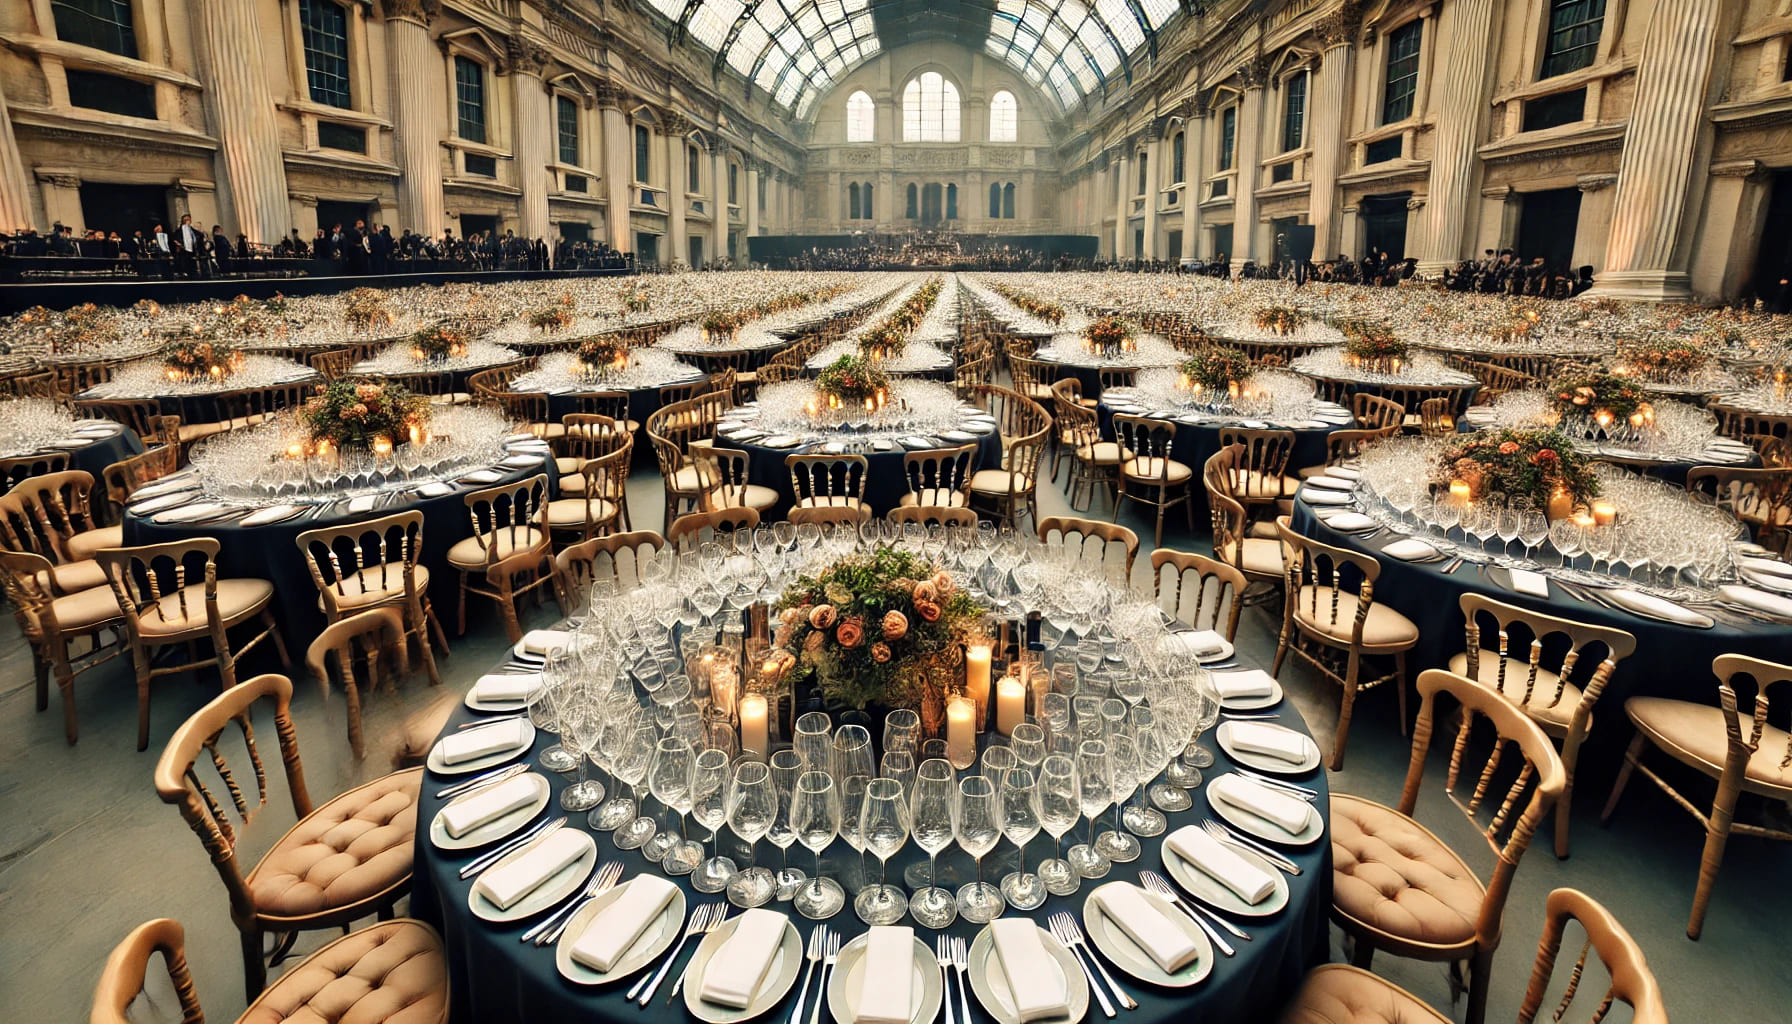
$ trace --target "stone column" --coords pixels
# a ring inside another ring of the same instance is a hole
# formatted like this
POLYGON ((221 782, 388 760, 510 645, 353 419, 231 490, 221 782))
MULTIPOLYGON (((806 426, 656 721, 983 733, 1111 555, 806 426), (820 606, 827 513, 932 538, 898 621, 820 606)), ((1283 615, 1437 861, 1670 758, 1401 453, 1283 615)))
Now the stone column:
POLYGON ((1131 256, 1127 242, 1131 186, 1128 180, 1128 150, 1124 146, 1111 165, 1117 198, 1115 202, 1116 223, 1113 235, 1113 259, 1118 262, 1131 256))
POLYGON ((254 241, 273 244, 287 233, 287 189, 279 132, 262 49, 262 34, 253 5, 234 3, 201 3, 193 14, 205 57, 199 66, 213 125, 219 141, 217 160, 227 201, 225 221, 254 241))
POLYGON ((1436 121, 1428 193, 1417 250, 1419 271, 1428 274, 1438 273, 1463 259, 1482 167, 1477 154, 1488 109, 1489 67, 1496 49, 1492 28, 1497 19, 1496 0, 1458 0, 1451 6, 1447 52, 1437 54, 1442 71, 1436 95, 1436 121))
POLYGON ((664 124, 668 174, 667 200, 668 210, 668 226, 667 243, 669 251, 663 255, 662 264, 669 267, 674 261, 689 261, 686 215, 689 202, 687 195, 688 176, 687 155, 688 133, 692 126, 682 116, 674 114, 664 124))
POLYGON ((1205 151, 1204 140, 1209 111, 1204 103, 1198 103, 1190 108, 1190 115, 1185 123, 1184 138, 1183 244, 1181 258, 1187 261, 1201 256, 1202 220, 1200 205, 1204 175, 1202 157, 1205 151))
POLYGON ((727 246, 729 225, 729 216, 727 186, 727 162, 729 146, 717 139, 712 149, 713 171, 714 216, 710 252, 706 254, 707 259, 718 260, 726 258, 728 254, 727 246))
POLYGON ((1257 250, 1257 203, 1255 195, 1259 169, 1264 106, 1269 72, 1268 59, 1255 58, 1240 66, 1237 73, 1244 90, 1240 103, 1234 157, 1237 173, 1235 186, 1231 269, 1235 275, 1246 262, 1262 255, 1257 250))
POLYGON ((746 236, 753 237, 760 233, 760 219, 758 201, 758 187, 760 176, 759 161, 755 158, 747 163, 742 200, 745 211, 746 236))
POLYGON ((29 188, 29 180, 16 139, 4 92, 4 82, 0 80, 0 225, 9 232, 17 227, 39 223, 32 211, 29 188))
POLYGON ((1605 253, 1610 231, 1613 194, 1612 186, 1616 183, 1616 174, 1588 174, 1578 177, 1577 186, 1582 194, 1570 269, 1578 273, 1578 268, 1582 266, 1600 267, 1605 261, 1605 253))
POLYGON ((387 60, 395 137, 395 156, 399 172, 397 191, 401 220, 415 232, 438 237, 447 225, 440 150, 441 77, 434 69, 439 68, 441 59, 430 39, 429 24, 438 7, 437 0, 393 0, 385 4, 387 60))
POLYGON ((1148 260, 1157 259, 1158 209, 1160 194, 1158 183, 1162 176, 1164 150, 1161 124, 1154 121, 1147 129, 1146 174, 1144 201, 1143 247, 1141 257, 1148 260))
POLYGON ((1690 244, 1710 160, 1712 129, 1705 116, 1709 90, 1723 87, 1722 77, 1712 75, 1718 47, 1730 44, 1718 36, 1726 0, 1678 0, 1655 4, 1641 48, 1632 109, 1619 166, 1605 266, 1590 294, 1657 301, 1690 300, 1690 244))
POLYGON ((1348 120, 1347 99, 1353 66, 1353 45, 1359 29, 1357 10, 1349 4, 1319 21, 1315 28, 1324 44, 1320 63, 1313 77, 1307 122, 1312 155, 1308 170, 1310 184, 1309 219, 1314 229, 1314 251, 1311 257, 1316 261, 1333 258, 1341 251, 1338 239, 1338 174, 1343 163, 1348 120))
POLYGON ((552 58, 546 49, 513 37, 510 41, 508 60, 515 104, 513 151, 521 190, 519 235, 529 240, 551 236, 548 199, 550 173, 547 168, 552 151, 549 133, 555 126, 543 75, 552 58))
POLYGON ((621 253, 633 251, 634 243, 630 222, 630 211, 633 195, 633 149, 629 122, 623 111, 624 95, 608 82, 598 82, 595 88, 600 109, 603 150, 603 170, 607 203, 606 222, 609 245, 621 253))

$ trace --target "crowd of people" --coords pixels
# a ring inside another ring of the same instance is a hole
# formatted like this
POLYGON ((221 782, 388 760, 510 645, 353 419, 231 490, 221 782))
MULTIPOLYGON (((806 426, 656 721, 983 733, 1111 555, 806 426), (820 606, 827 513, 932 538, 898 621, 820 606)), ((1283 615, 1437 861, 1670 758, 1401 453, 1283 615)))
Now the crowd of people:
POLYGON ((1487 249, 1480 260, 1465 260, 1445 272, 1443 277, 1444 285, 1452 291, 1494 293, 1552 298, 1570 298, 1592 288, 1594 270, 1589 264, 1572 273, 1565 268, 1551 267, 1543 257, 1534 257, 1527 262, 1510 249, 1487 249))
POLYGON ((1064 255, 1053 255, 1030 248, 1004 245, 964 250, 955 244, 949 248, 904 243, 900 245, 873 245, 829 248, 815 247, 784 257, 767 260, 763 264, 770 269, 829 271, 873 271, 935 268, 986 271, 1014 271, 1085 270, 1094 268, 1093 261, 1064 255))

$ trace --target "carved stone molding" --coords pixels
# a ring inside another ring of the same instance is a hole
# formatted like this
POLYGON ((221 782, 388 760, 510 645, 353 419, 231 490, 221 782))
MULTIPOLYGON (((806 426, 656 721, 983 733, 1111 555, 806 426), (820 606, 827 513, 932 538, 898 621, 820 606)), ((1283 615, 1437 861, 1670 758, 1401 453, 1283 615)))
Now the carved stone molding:
MULTIPOLYGON (((1577 180, 1577 188, 1584 193, 1596 192, 1610 187, 1616 184, 1617 175, 1612 173, 1592 174, 1580 176, 1577 180)), ((1713 173, 1717 173, 1714 168, 1713 173)))
POLYGON ((1423 209, 1427 201, 1427 197, 1422 195, 1416 195, 1408 199, 1406 208, 1410 211, 1417 211, 1423 209))
POLYGON ((505 60, 508 72, 542 77, 553 59, 550 51, 534 42, 513 36, 507 40, 505 60))
POLYGON ((1363 15, 1361 0, 1344 0, 1337 8, 1315 20, 1312 29, 1326 49, 1352 44, 1360 31, 1363 15))
POLYGON ((407 20, 419 23, 427 28, 440 11, 440 0, 384 0, 385 17, 389 20, 407 20))
POLYGON ((893 151, 893 163, 894 167, 928 170, 958 169, 968 166, 968 149, 917 149, 900 148, 893 151))
POLYGON ((662 120, 663 130, 666 135, 679 137, 686 136, 696 127, 691 120, 673 111, 662 120))
POLYGON ((878 151, 874 148, 849 148, 835 151, 839 154, 841 164, 852 166, 871 166, 877 162, 878 151))
POLYGON ((1742 159, 1711 164, 1709 173, 1715 177, 1733 177, 1756 183, 1764 182, 1772 176, 1772 170, 1760 161, 1755 159, 1742 159))
POLYGON ((303 193, 289 193, 289 199, 294 202, 298 203, 301 207, 310 208, 314 208, 318 205, 319 197, 313 194, 303 193))
POLYGON ((626 93, 610 81, 597 81, 593 87, 593 97, 598 106, 619 109, 625 106, 628 97, 626 93))
POLYGON ((1245 61, 1238 66, 1236 73, 1243 87, 1248 90, 1262 88, 1269 82, 1271 74, 1271 61, 1265 55, 1258 55, 1245 61))
POLYGON ((1486 186, 1481 191, 1482 198, 1503 202, 1511 201, 1518 194, 1508 185, 1486 186))
POLYGON ((984 165, 991 167, 1016 167, 1022 165, 1022 154, 1019 150, 1011 149, 984 149, 981 154, 984 165))

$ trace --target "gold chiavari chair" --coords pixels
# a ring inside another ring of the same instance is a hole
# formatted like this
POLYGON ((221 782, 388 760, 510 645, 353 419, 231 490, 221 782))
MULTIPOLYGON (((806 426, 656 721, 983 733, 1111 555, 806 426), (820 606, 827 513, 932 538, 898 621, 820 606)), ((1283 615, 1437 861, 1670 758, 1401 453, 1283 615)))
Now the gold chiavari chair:
POLYGON ((1397 430, 1403 422, 1406 414, 1405 407, 1399 403, 1371 393, 1357 392, 1350 397, 1350 406, 1355 424, 1359 429, 1380 430, 1391 427, 1397 430))
POLYGON ((379 659, 390 653, 394 673, 402 672, 408 661, 405 621, 398 608, 386 606, 367 609, 333 622, 314 639, 307 650, 306 663, 326 698, 331 688, 330 660, 335 660, 336 673, 347 702, 347 732, 353 755, 358 759, 365 755, 362 721, 362 689, 356 673, 356 646, 362 651, 367 675, 366 688, 371 692, 377 685, 379 659))
MULTIPOLYGON (((122 511, 137 489, 173 473, 178 469, 179 451, 177 446, 162 445, 107 466, 102 472, 108 499, 116 509, 122 511)), ((119 527, 119 540, 122 544, 122 529, 119 527)), ((120 546, 109 544, 103 546, 120 546)))
POLYGON ((1536 378, 1517 369, 1484 362, 1476 362, 1469 365, 1468 370, 1481 381, 1481 388, 1475 393, 1474 404, 1481 405, 1490 404, 1501 395, 1514 391, 1525 390, 1539 386, 1541 382, 1536 378))
POLYGON ((314 810, 305 782, 295 726, 290 715, 292 684, 284 675, 264 674, 227 689, 177 728, 157 763, 153 779, 161 800, 175 807, 199 839, 228 891, 231 920, 240 933, 246 997, 253 1004, 268 982, 262 943, 264 933, 283 935, 273 954, 277 964, 301 931, 341 927, 374 913, 384 921, 410 886, 422 768, 387 775, 343 793, 314 810), (251 723, 251 710, 262 700, 270 701, 282 764, 296 821, 246 875, 239 860, 238 835, 227 814, 231 808, 244 824, 268 801, 267 777, 251 723), (234 723, 241 734, 255 787, 253 808, 218 744, 224 733, 234 723), (227 791, 227 804, 208 788, 197 765, 203 753, 227 791))
POLYGON ((255 578, 218 579, 216 561, 220 543, 211 537, 200 537, 167 543, 101 550, 94 556, 104 570, 122 617, 124 636, 135 672, 138 695, 138 750, 148 749, 149 689, 154 678, 216 666, 226 692, 237 684, 236 663, 265 639, 272 639, 283 667, 292 664, 270 606, 275 591, 272 582, 255 578), (194 651, 199 642, 210 642, 212 655, 171 664, 155 664, 155 654, 168 649, 194 651), (228 631, 246 623, 260 628, 246 643, 233 648, 228 631))
POLYGON ((55 372, 46 370, 41 372, 18 374, 0 378, 0 393, 15 398, 37 398, 56 401, 61 397, 57 389, 57 378, 55 372))
POLYGON ((979 504, 994 517, 1017 528, 1023 514, 1037 520, 1037 476, 1045 445, 1052 431, 1052 419, 1043 406, 1018 392, 994 385, 986 385, 977 389, 974 401, 995 416, 1003 443, 1001 466, 978 470, 971 476, 970 487, 974 506, 979 504))
POLYGON ((502 402, 502 396, 509 393, 511 382, 522 373, 522 364, 516 364, 484 369, 469 375, 467 383, 469 392, 475 400, 496 403, 502 402))
POLYGON ((1713 401, 1709 407, 1718 417, 1720 422, 1719 433, 1740 440, 1763 435, 1782 438, 1792 437, 1792 414, 1770 414, 1726 405, 1720 401, 1713 401))
POLYGON ((685 402, 711 390, 711 383, 708 377, 692 382, 668 385, 659 388, 660 402, 662 406, 685 402))
POLYGON ((856 506, 801 506, 792 508, 788 516, 790 522, 797 525, 812 523, 818 526, 842 525, 854 527, 861 527, 871 519, 871 509, 863 504, 856 506))
POLYGON ((1333 793, 1330 800, 1333 867, 1332 920, 1355 941, 1352 965, 1367 972, 1376 951, 1432 962, 1468 962, 1467 1024, 1483 1024, 1494 956, 1501 938, 1503 914, 1517 866, 1540 824, 1551 812, 1564 786, 1564 771, 1554 747, 1538 726, 1503 697, 1473 681, 1442 670, 1426 670, 1416 682, 1421 705, 1414 727, 1409 765, 1398 807, 1389 807, 1358 796, 1333 793), (1472 780, 1472 795, 1452 800, 1478 829, 1496 860, 1486 885, 1460 855, 1414 817, 1437 721, 1439 695, 1451 696, 1460 706, 1460 720, 1443 788, 1456 795, 1460 783, 1472 780), (1468 743, 1482 718, 1492 727, 1492 745, 1468 743), (1472 763, 1482 749, 1491 751, 1477 774, 1472 763), (1483 829, 1479 816, 1484 805, 1492 806, 1491 821, 1483 829))
POLYGON ((696 410, 697 402, 685 401, 663 406, 647 416, 646 429, 661 473, 664 495, 664 522, 671 525, 683 509, 697 509, 715 485, 707 464, 696 458, 698 448, 711 437, 714 425, 706 425, 696 410))
MULTIPOLYGON (((597 391, 577 393, 563 397, 569 400, 581 415, 599 415, 611 420, 632 437, 638 433, 640 424, 631 417, 631 394, 626 391, 597 391)), ((562 417, 562 421, 566 423, 567 417, 562 417)))
POLYGON ((1688 472, 1685 487, 1696 499, 1707 501, 1733 514, 1751 529, 1755 542, 1783 554, 1792 550, 1792 468, 1746 468, 1726 466, 1695 466, 1688 472))
POLYGON ((1020 354, 1011 351, 1008 360, 1011 377, 1015 391, 1034 401, 1044 403, 1052 400, 1050 369, 1047 364, 1031 357, 1030 353, 1020 354))
POLYGON ((626 445, 598 458, 585 460, 580 464, 578 475, 589 484, 583 491, 549 501, 546 507, 545 519, 550 535, 575 535, 577 540, 582 541, 602 533, 611 532, 622 522, 621 504, 602 495, 624 493, 633 444, 626 445))
POLYGON ((37 550, 56 564, 51 576, 56 589, 64 593, 106 586, 104 573, 93 559, 93 553, 103 548, 122 546, 122 528, 96 528, 90 506, 93 477, 83 470, 68 470, 29 477, 17 482, 0 500, 0 544, 11 550, 37 550))
POLYGON ((968 508, 951 506, 903 506, 891 510, 886 517, 890 523, 902 525, 914 524, 926 527, 938 525, 948 529, 955 528, 976 529, 979 520, 976 512, 968 508))
POLYGON ((952 448, 908 452, 904 455, 903 470, 908 489, 899 501, 901 505, 968 506, 970 478, 974 471, 978 445, 972 443, 952 448))
POLYGON ((39 712, 47 710, 49 681, 53 675, 62 700, 66 740, 71 746, 78 741, 77 708, 74 695, 74 677, 123 653, 124 645, 116 640, 106 643, 105 636, 117 634, 122 614, 109 587, 92 588, 71 594, 59 594, 48 583, 53 565, 40 554, 22 551, 0 551, 0 586, 33 653, 36 707, 39 712))
POLYGON ((518 430, 526 432, 557 445, 565 435, 565 424, 549 421, 549 398, 545 393, 504 391, 497 394, 490 400, 502 409, 505 414, 518 430))
MULTIPOLYGON (((634 440, 634 430, 608 415, 577 413, 562 417, 563 435, 560 441, 561 455, 556 458, 558 492, 563 496, 585 494, 591 483, 581 470, 586 462, 602 458, 624 448, 629 450, 631 459, 634 440)), ((595 495, 620 505, 621 519, 626 528, 629 521, 625 487, 620 487, 613 475, 596 481, 595 495)), ((629 458, 622 461, 623 473, 620 483, 625 484, 629 458)))
POLYGON ((430 640, 431 634, 445 657, 448 650, 447 639, 429 597, 430 570, 420 562, 423 539, 423 514, 413 509, 379 518, 305 531, 294 540, 319 592, 319 607, 329 624, 372 608, 393 607, 401 612, 404 635, 417 638, 417 649, 432 686, 441 683, 430 640))
POLYGON ((1213 548, 1216 558, 1238 570, 1247 581, 1279 587, 1284 583, 1285 562, 1280 538, 1255 535, 1245 506, 1231 492, 1235 476, 1234 467, 1240 452, 1231 446, 1217 451, 1204 465, 1203 481, 1211 515, 1213 548))
POLYGON ((1128 528, 1117 524, 1076 517, 1049 516, 1038 521, 1037 534, 1042 545, 1060 547, 1071 553, 1078 563, 1104 576, 1117 552, 1127 581, 1130 581, 1140 544, 1137 534, 1128 528))
POLYGON ((791 484, 795 508, 832 507, 869 508, 862 499, 870 464, 864 455, 792 454, 785 457, 784 462, 791 484))
POLYGON ((1427 398, 1420 404, 1419 421, 1420 431, 1423 435, 1431 437, 1447 437, 1456 432, 1456 421, 1451 411, 1452 401, 1443 397, 1427 398))
POLYGON ((0 492, 9 490, 26 480, 37 476, 62 473, 68 469, 69 453, 58 451, 0 459, 0 492))
POLYGON ((307 362, 327 381, 336 381, 349 375, 350 369, 356 361, 356 354, 353 349, 343 348, 312 353, 307 362))
POLYGON ((1153 551, 1151 557, 1154 592, 1158 606, 1177 620, 1197 630, 1214 630, 1229 642, 1235 642, 1247 581, 1238 568, 1199 554, 1160 548, 1153 551))
POLYGON ((457 632, 465 634, 468 594, 496 601, 512 643, 523 638, 515 600, 544 587, 561 595, 546 521, 547 479, 543 474, 519 482, 487 488, 467 494, 464 499, 473 533, 448 549, 446 561, 460 573, 457 632))
POLYGON ((722 535, 731 535, 742 530, 751 531, 759 525, 760 519, 758 513, 750 507, 733 507, 707 511, 693 512, 675 519, 666 535, 666 543, 675 552, 694 550, 703 543, 722 535))
POLYGON ((1448 662, 1448 669, 1498 691, 1537 723, 1560 747, 1566 782, 1556 810, 1555 851, 1559 858, 1568 857, 1571 802, 1579 752, 1590 729, 1594 708, 1618 663, 1633 653, 1637 642, 1632 634, 1616 629, 1585 624, 1530 611, 1478 594, 1464 592, 1458 601, 1465 620, 1466 648, 1448 662), (1571 680, 1584 656, 1600 657, 1582 686, 1571 680), (1484 619, 1494 627, 1491 637, 1481 628, 1484 619), (1554 669, 1544 666, 1546 648, 1554 669), (1529 642, 1515 646, 1514 634, 1529 642), (1496 645, 1488 649, 1484 640, 1493 639, 1496 645))
POLYGON ((1690 939, 1699 939, 1729 838, 1736 835, 1792 842, 1792 829, 1736 821, 1737 804, 1745 792, 1775 804, 1792 800, 1792 734, 1768 720, 1774 699, 1792 688, 1792 666, 1727 653, 1713 660, 1713 673, 1718 679, 1719 707, 1661 697, 1630 697, 1624 710, 1636 731, 1602 814, 1602 822, 1609 820, 1633 774, 1641 774, 1704 826, 1706 836, 1687 932, 1690 939), (1718 785, 1708 813, 1679 791, 1674 782, 1641 762, 1651 745, 1684 766, 1715 780, 1718 785), (1743 710, 1744 679, 1753 684, 1753 708, 1743 710))
MULTIPOLYGON (((288 1019, 289 1008, 327 1005, 340 1010, 339 1020, 395 1019, 386 1016, 389 1007, 400 1007, 407 1024, 447 1024, 449 1005, 446 959, 442 941, 430 925, 408 918, 382 922, 330 942, 287 971, 238 1018, 238 1024, 260 1024, 271 1019, 288 1019)), ((106 961, 93 1000, 89 1024, 131 1024, 136 1018, 131 1009, 144 994, 150 958, 160 952, 184 1024, 203 1024, 204 1019, 184 950, 184 933, 177 921, 165 918, 139 925, 114 949, 106 961)))
POLYGON ((700 450, 695 459, 702 468, 702 475, 712 486, 703 495, 701 505, 707 511, 732 507, 750 507, 764 517, 781 502, 781 497, 775 488, 751 483, 749 478, 750 462, 748 455, 743 451, 712 446, 700 450))
POLYGON ((1345 429, 1333 431, 1326 437, 1327 456, 1324 464, 1300 468, 1295 475, 1303 479, 1324 474, 1327 469, 1339 466, 1361 454, 1363 448, 1400 433, 1400 427, 1398 423, 1384 429, 1345 429))
POLYGON ((964 361, 956 369, 954 381, 955 392, 961 400, 968 400, 978 386, 986 385, 992 380, 994 361, 994 357, 988 354, 964 361))
POLYGON ((801 364, 795 364, 774 359, 763 366, 757 372, 757 388, 763 388, 772 384, 801 379, 803 375, 803 368, 801 364))
POLYGON ((1163 520, 1167 510, 1179 504, 1183 506, 1190 531, 1195 527, 1192 494, 1193 471, 1173 457, 1173 444, 1176 431, 1176 423, 1134 415, 1116 414, 1112 419, 1117 443, 1132 455, 1120 467, 1120 484, 1113 517, 1116 522, 1124 501, 1130 500, 1155 510, 1154 547, 1162 545, 1163 520))
POLYGON ((97 385, 111 380, 117 370, 132 360, 120 358, 73 362, 59 362, 52 365, 51 370, 57 377, 57 389, 60 394, 72 396, 80 394, 97 385))
POLYGON ((568 587, 584 589, 601 580, 614 581, 619 589, 626 590, 639 585, 647 562, 668 543, 655 531, 634 531, 600 536, 568 546, 556 556, 556 562, 568 587))
POLYGON ((1294 532, 1285 516, 1276 521, 1286 562, 1283 620, 1271 675, 1278 676, 1286 656, 1290 651, 1342 688, 1341 705, 1330 765, 1332 771, 1342 770, 1354 703, 1360 692, 1391 681, 1397 690, 1401 730, 1406 731, 1407 711, 1405 653, 1417 646, 1419 628, 1397 610, 1375 602, 1374 586, 1381 569, 1379 561, 1369 555, 1321 543, 1294 532), (1363 681, 1363 661, 1368 657, 1391 657, 1395 666, 1392 672, 1363 681), (1348 572, 1360 581, 1352 594, 1344 578, 1348 572), (1331 651, 1345 658, 1344 672, 1339 673, 1331 651))
POLYGON ((1272 517, 1280 502, 1287 500, 1300 488, 1300 477, 1289 475, 1288 465, 1296 437, 1291 430, 1257 429, 1241 427, 1224 427, 1218 432, 1221 449, 1235 448, 1237 457, 1229 468, 1231 476, 1231 494, 1257 519, 1263 519, 1266 511, 1272 517))

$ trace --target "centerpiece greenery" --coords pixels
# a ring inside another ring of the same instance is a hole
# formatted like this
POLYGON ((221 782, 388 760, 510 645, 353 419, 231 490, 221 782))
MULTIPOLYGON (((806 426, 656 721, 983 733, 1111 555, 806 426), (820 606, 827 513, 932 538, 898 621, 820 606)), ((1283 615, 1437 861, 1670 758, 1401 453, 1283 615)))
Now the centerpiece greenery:
POLYGON ((1234 387, 1240 385, 1249 377, 1253 370, 1249 357, 1239 350, 1219 345, 1206 345, 1194 349, 1180 365, 1181 383, 1184 388, 1222 397, 1229 395, 1234 387))
POLYGON ((555 332, 568 328, 573 322, 572 311, 562 303, 536 309, 528 313, 528 322, 531 327, 546 332, 555 332))
POLYGON ((368 287, 360 287, 350 291, 344 299, 344 318, 350 326, 360 330, 368 330, 392 324, 395 319, 385 306, 386 292, 368 287))
POLYGON ((923 719, 940 720, 943 695, 919 668, 926 662, 964 644, 986 612, 944 571, 917 554, 882 546, 871 552, 848 557, 815 574, 800 577, 784 591, 774 608, 778 615, 773 643, 790 656, 781 660, 792 682, 810 681, 831 704, 861 708, 874 703, 890 708, 933 708, 934 714, 923 713, 923 719))
POLYGON ((1444 449, 1437 459, 1438 483, 1442 488, 1457 482, 1465 484, 1472 500, 1478 500, 1493 492, 1530 499, 1537 509, 1562 508, 1561 497, 1566 497, 1570 508, 1586 504, 1599 493, 1599 482, 1592 472, 1593 460, 1577 453, 1569 436, 1555 430, 1496 429, 1469 434, 1444 449))
POLYGON ((582 373, 591 377, 601 377, 625 369, 629 364, 630 345, 618 334, 602 334, 585 339, 576 350, 576 360, 582 373))
POLYGON ((1345 338, 1344 349, 1347 361, 1370 372, 1386 374, 1398 373, 1402 362, 1409 356, 1408 344, 1383 325, 1365 320, 1344 320, 1337 325, 1345 338))
POLYGON ((993 285, 993 289, 1017 307, 1038 319, 1054 324, 1060 323, 1066 314, 1064 308, 1058 304, 1043 300, 1006 285, 993 285))
POLYGON ((1711 355, 1693 341, 1669 336, 1659 336, 1621 344, 1618 348, 1618 359, 1627 374, 1651 381, 1663 381, 1687 376, 1704 368, 1710 361, 1711 355))
POLYGON ((212 331, 189 328, 171 340, 162 348, 161 355, 168 379, 178 382, 217 381, 227 378, 243 364, 244 354, 229 340, 212 331))
POLYGON ((325 384, 300 408, 299 419, 307 434, 311 454, 326 454, 331 450, 380 452, 425 439, 429 403, 426 396, 418 395, 398 384, 367 378, 345 378, 325 384))
POLYGON ((878 360, 895 358, 903 352, 907 343, 907 333, 894 325, 886 322, 875 325, 860 336, 858 346, 861 353, 869 359, 878 360))
POLYGON ((731 336, 750 319, 750 312, 743 310, 718 310, 706 314, 700 322, 701 329, 709 334, 709 340, 720 340, 731 336))
POLYGON ((851 409, 863 407, 868 412, 881 407, 887 399, 890 385, 889 375, 877 364, 861 356, 847 354, 839 357, 821 371, 816 382, 816 390, 832 409, 851 409))
POLYGON ((1258 328, 1280 336, 1290 335, 1307 321, 1307 316, 1294 308, 1282 306, 1270 306, 1258 309, 1255 314, 1255 323, 1258 328))
POLYGON ((644 282, 624 286, 621 293, 622 302, 626 310, 634 313, 647 312, 651 307, 651 296, 644 282))
POLYGON ((413 332, 409 340, 413 358, 430 362, 440 362, 453 358, 466 356, 469 340, 465 333, 452 327, 439 324, 413 332))
POLYGON ((1643 388, 1631 379, 1601 370, 1581 368, 1569 372, 1557 379, 1551 391, 1553 404, 1565 422, 1578 418, 1590 419, 1600 429, 1616 422, 1632 422, 1632 416, 1640 419, 1636 426, 1653 420, 1653 411, 1643 388))
POLYGON ((1091 323, 1085 332, 1086 347, 1093 353, 1105 357, 1110 357, 1132 348, 1133 330, 1130 324, 1118 317, 1104 316, 1091 323))

